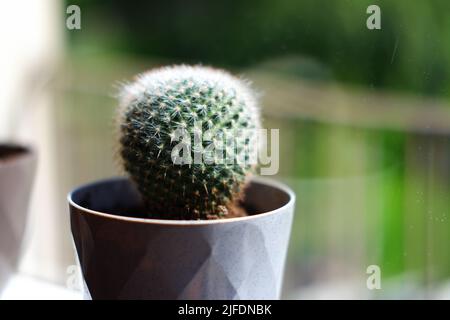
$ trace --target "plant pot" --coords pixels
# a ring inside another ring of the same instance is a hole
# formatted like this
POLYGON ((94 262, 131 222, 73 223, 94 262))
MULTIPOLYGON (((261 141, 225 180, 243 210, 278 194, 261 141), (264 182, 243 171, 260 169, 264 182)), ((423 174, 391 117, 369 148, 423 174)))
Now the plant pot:
POLYGON ((31 149, 21 146, 0 144, 0 291, 1 291, 9 277, 16 269, 20 256, 23 239, 24 238, 30 194, 36 166, 36 155, 31 149))
POLYGON ((140 212, 140 198, 133 184, 125 178, 115 178, 80 187, 68 195, 72 232, 85 286, 85 297, 96 299, 279 299, 285 260, 292 221, 295 197, 292 191, 281 184, 258 178, 251 182, 245 194, 245 206, 252 215, 247 217, 218 220, 190 221, 149 219, 130 217, 130 213, 140 212))

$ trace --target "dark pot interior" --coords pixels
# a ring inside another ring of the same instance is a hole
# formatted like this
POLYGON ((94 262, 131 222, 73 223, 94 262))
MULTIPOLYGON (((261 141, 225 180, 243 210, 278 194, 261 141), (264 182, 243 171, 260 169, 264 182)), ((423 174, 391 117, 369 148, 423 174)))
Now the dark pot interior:
MULTIPOLYGON (((108 181, 114 181, 114 184, 108 183, 104 181, 91 184, 76 190, 71 194, 72 201, 81 207, 91 210, 103 213, 121 216, 145 218, 145 209, 143 209, 142 202, 138 192, 134 186, 129 180, 121 178, 116 178, 108 181)), ((291 198, 287 192, 281 189, 268 185, 251 182, 246 190, 243 205, 249 215, 253 215, 268 212, 282 207, 288 203, 291 198), (254 192, 257 188, 259 192, 254 192)))
POLYGON ((22 157, 30 152, 27 148, 21 146, 15 145, 0 145, 0 163, 4 163, 13 161, 18 158, 22 157))

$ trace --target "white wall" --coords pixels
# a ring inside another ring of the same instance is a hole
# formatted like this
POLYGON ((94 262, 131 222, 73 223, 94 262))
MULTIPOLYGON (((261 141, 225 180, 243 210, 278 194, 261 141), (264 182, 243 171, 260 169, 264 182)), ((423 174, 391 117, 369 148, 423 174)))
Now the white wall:
POLYGON ((0 141, 11 140, 32 144, 38 151, 39 162, 30 211, 30 223, 28 229, 28 240, 24 249, 24 256, 21 266, 23 272, 52 280, 61 280, 61 267, 58 263, 58 228, 54 218, 57 214, 54 203, 54 185, 55 179, 52 134, 51 116, 53 97, 51 85, 61 60, 63 49, 64 19, 65 11, 60 0, 1 0, 0 5, 0 37, 1 41, 0 58, 0 141))

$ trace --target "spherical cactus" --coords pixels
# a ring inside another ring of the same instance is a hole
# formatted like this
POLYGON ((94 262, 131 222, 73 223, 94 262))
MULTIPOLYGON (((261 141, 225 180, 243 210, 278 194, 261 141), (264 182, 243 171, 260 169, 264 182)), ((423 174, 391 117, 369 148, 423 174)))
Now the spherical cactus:
POLYGON ((255 165, 249 157, 255 154, 257 130, 260 126, 259 110, 254 94, 246 82, 236 78, 224 71, 200 66, 182 66, 163 67, 137 76, 136 80, 122 88, 118 118, 119 128, 119 151, 125 171, 135 183, 143 198, 149 217, 165 219, 210 219, 237 216, 242 212, 237 204, 241 198, 244 186, 255 165))

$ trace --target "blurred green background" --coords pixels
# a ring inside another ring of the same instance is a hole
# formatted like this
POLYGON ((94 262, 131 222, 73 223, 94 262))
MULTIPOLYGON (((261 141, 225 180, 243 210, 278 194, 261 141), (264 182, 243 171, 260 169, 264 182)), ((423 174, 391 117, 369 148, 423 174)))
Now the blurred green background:
POLYGON ((419 1, 313 0, 291 1, 250 0, 244 1, 173 0, 159 1, 79 0, 66 3, 79 5, 82 13, 82 30, 67 31, 68 55, 62 77, 66 80, 60 85, 59 106, 54 111, 57 146, 65 152, 58 152, 60 171, 68 173, 61 178, 61 195, 77 184, 116 173, 111 134, 115 103, 115 85, 148 68, 171 63, 199 63, 227 68, 250 79, 261 93, 266 127, 280 129, 280 171, 277 177, 290 185, 297 192, 298 202, 286 273, 285 298, 339 297, 396 298, 441 297, 450 287, 450 178, 450 109, 448 103, 450 84, 450 1, 419 1), (366 286, 368 265, 379 265, 382 273, 382 289, 370 291, 366 286), (381 9, 381 30, 367 30, 367 6, 377 4, 381 9))

